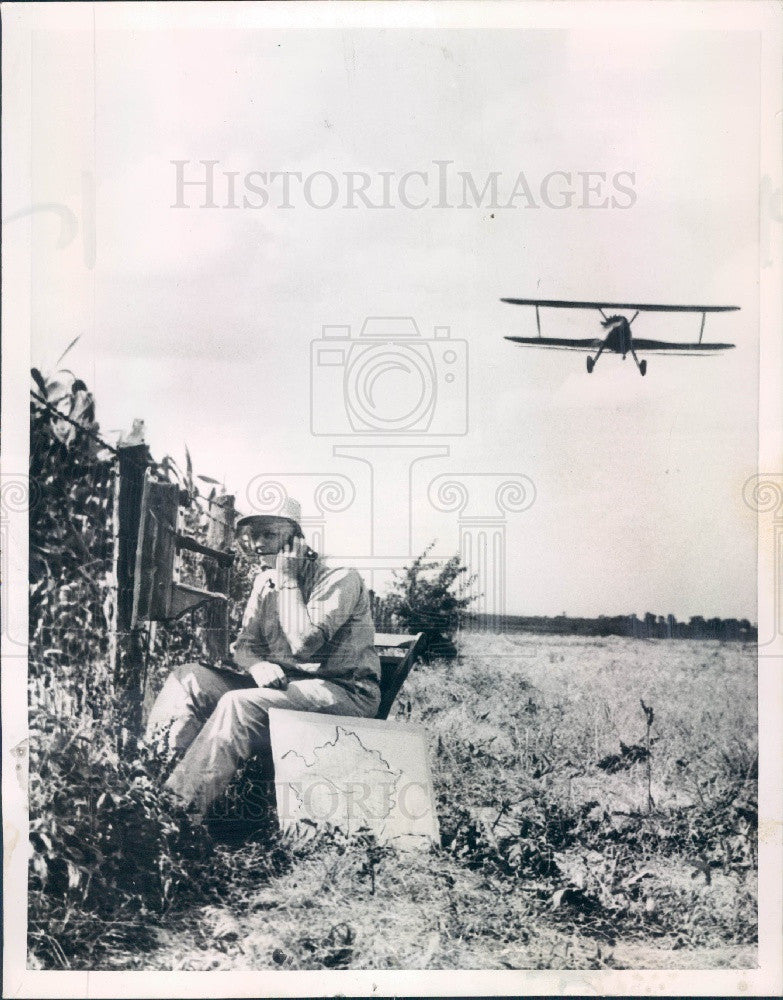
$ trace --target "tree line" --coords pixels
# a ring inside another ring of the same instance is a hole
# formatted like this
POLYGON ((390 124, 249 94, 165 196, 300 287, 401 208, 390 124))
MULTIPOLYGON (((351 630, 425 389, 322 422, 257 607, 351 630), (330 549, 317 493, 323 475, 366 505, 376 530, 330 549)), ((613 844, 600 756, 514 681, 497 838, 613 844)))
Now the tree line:
POLYGON ((756 642, 758 637, 756 625, 745 619, 693 616, 687 621, 678 621, 674 615, 663 616, 648 612, 642 617, 632 614, 612 616, 601 615, 594 618, 568 616, 564 614, 557 616, 541 616, 464 614, 461 627, 467 631, 495 631, 517 633, 539 633, 563 635, 608 636, 612 635, 645 639, 708 639, 726 641, 756 642))

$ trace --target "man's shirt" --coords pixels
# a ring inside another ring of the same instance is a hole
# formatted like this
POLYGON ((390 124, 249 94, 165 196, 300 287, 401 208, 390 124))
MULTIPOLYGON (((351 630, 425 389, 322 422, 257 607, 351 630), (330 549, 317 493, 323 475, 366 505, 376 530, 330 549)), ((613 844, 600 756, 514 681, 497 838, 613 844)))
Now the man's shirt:
POLYGON ((234 646, 233 657, 236 664, 245 670, 262 659, 281 665, 289 679, 316 677, 351 686, 355 684, 362 688, 375 686, 380 680, 380 662, 374 647, 374 625, 371 617, 369 595, 361 577, 354 569, 331 568, 320 558, 306 564, 300 588, 309 621, 303 625, 319 630, 320 647, 304 663, 296 659, 281 626, 278 611, 279 588, 276 571, 263 565, 255 579, 244 615, 242 629, 234 646))

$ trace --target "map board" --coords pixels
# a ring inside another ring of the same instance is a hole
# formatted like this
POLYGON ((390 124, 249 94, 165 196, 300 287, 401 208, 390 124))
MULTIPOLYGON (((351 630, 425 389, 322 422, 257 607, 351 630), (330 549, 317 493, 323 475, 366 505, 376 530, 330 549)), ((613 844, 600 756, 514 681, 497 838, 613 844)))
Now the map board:
POLYGON ((351 835, 364 828, 372 832, 380 842, 404 848, 427 848, 440 839, 424 731, 420 726, 363 718, 347 717, 270 708, 269 714, 278 816, 282 830, 286 830, 305 820, 338 827, 351 835))

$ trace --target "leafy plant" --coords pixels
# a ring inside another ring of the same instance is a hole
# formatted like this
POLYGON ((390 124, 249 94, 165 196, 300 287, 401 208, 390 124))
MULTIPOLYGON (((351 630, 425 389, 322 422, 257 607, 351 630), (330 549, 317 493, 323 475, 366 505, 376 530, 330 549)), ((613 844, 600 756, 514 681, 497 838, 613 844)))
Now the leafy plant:
POLYGON ((384 608, 400 626, 412 633, 423 631, 428 635, 428 654, 449 658, 456 656, 453 636, 460 624, 462 615, 476 597, 468 592, 474 578, 466 576, 468 572, 457 554, 444 562, 428 558, 436 542, 432 542, 410 565, 395 573, 390 591, 383 600, 384 608))
POLYGON ((32 853, 28 896, 30 947, 48 965, 71 968, 75 962, 88 968, 111 947, 133 947, 150 939, 156 919, 176 905, 210 894, 207 864, 212 850, 204 828, 193 823, 160 786, 168 764, 142 746, 84 715, 61 714, 53 702, 36 704, 31 732, 30 831, 32 853))

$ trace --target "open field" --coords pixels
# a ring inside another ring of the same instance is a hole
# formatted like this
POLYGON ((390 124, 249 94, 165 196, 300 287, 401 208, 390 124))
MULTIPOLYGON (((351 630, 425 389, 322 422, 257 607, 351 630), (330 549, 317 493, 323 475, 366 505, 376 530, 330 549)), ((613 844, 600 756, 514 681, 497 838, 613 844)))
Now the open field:
POLYGON ((349 842, 334 833, 296 844, 262 828, 244 842, 219 845, 209 862, 212 897, 172 909, 152 923, 143 950, 124 945, 107 949, 88 967, 176 969, 459 968, 686 968, 751 967, 756 965, 756 694, 754 649, 734 643, 526 636, 466 635, 459 660, 417 666, 398 700, 397 714, 427 728, 443 846, 430 854, 397 855, 368 841, 349 842), (654 712, 646 758, 646 717, 639 700, 654 712))

